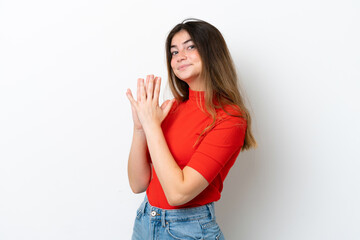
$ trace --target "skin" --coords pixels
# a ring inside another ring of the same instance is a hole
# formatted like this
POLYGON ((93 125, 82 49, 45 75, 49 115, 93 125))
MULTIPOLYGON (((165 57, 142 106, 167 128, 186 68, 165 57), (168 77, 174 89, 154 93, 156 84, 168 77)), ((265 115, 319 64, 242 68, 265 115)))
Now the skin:
POLYGON ((201 58, 195 45, 187 31, 183 30, 174 35, 173 39, 172 39, 170 51, 172 52, 171 66, 176 76, 183 81, 187 83, 192 90, 197 91, 204 91, 205 84, 202 78, 201 79, 202 63, 201 58))
MULTIPOLYGON (((149 184, 151 177, 151 167, 154 167, 169 204, 173 206, 183 205, 191 200, 204 190, 208 185, 207 180, 198 172, 190 167, 180 169, 172 155, 168 147, 161 128, 161 124, 169 112, 175 99, 165 101, 160 107, 159 100, 161 78, 148 75, 145 82, 142 78, 138 78, 137 93, 136 101, 129 88, 126 94, 131 104, 134 124, 134 133, 128 163, 128 172, 130 187, 134 193, 139 193, 145 191, 149 184), (147 153, 148 148, 153 166, 149 164, 147 153)), ((200 90, 204 89, 204 83, 200 76, 202 65, 200 56, 189 35, 186 31, 182 30, 173 36, 171 52, 173 53, 171 63, 172 68, 177 77, 188 83, 192 90, 200 90)))

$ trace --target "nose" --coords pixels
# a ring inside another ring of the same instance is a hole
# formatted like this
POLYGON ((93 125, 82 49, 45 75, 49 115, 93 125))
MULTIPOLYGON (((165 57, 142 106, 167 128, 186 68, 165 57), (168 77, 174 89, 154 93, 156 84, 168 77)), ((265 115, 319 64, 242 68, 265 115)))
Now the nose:
POLYGON ((178 56, 177 62, 178 61, 179 62, 183 60, 187 59, 187 56, 185 51, 183 50, 181 51, 179 51, 178 56))

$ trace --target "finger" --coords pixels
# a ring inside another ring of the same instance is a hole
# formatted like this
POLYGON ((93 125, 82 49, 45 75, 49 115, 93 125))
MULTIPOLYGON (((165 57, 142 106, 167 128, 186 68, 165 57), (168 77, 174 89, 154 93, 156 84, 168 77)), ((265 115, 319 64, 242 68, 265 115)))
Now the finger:
POLYGON ((154 76, 152 75, 150 75, 149 81, 147 89, 147 99, 148 101, 152 101, 153 97, 154 81, 154 76))
POLYGON ((137 85, 137 101, 139 102, 141 100, 140 89, 140 82, 144 80, 142 78, 138 78, 137 85))
POLYGON ((174 99, 170 100, 166 105, 164 108, 163 113, 164 113, 164 117, 166 117, 168 114, 171 108, 175 101, 175 97, 174 99))
POLYGON ((146 78, 146 87, 148 85, 150 77, 150 75, 147 75, 146 78))
POLYGON ((154 95, 154 101, 157 105, 159 101, 160 90, 161 82, 161 77, 157 77, 155 84, 154 95))
POLYGON ((144 81, 145 80, 141 79, 140 84, 140 101, 145 101, 146 99, 146 94, 145 90, 144 81))
POLYGON ((136 108, 135 105, 136 107, 136 102, 134 98, 133 97, 132 93, 130 89, 127 89, 126 95, 130 102, 132 106, 136 108))
POLYGON ((160 108, 164 111, 164 110, 169 102, 171 101, 169 100, 165 100, 167 101, 163 102, 160 108))
MULTIPOLYGON (((148 86, 150 77, 150 75, 147 75, 146 77, 145 90, 146 92, 147 90, 148 86)), ((146 94, 147 94, 148 93, 146 93, 146 94)))

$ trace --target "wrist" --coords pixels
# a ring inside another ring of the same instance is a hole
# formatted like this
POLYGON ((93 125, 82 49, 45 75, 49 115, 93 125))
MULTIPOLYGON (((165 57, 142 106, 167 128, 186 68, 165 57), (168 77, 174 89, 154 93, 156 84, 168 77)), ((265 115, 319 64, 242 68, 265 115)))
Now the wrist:
POLYGON ((134 127, 133 129, 134 133, 144 133, 144 132, 143 128, 138 128, 134 127))
POLYGON ((145 139, 146 137, 145 132, 143 128, 139 129, 135 128, 133 130, 133 137, 137 137, 137 138, 141 137, 139 138, 143 138, 145 139))
POLYGON ((150 122, 148 123, 143 125, 143 128, 145 135, 151 134, 151 132, 156 131, 160 129, 161 131, 161 125, 155 122, 150 122))

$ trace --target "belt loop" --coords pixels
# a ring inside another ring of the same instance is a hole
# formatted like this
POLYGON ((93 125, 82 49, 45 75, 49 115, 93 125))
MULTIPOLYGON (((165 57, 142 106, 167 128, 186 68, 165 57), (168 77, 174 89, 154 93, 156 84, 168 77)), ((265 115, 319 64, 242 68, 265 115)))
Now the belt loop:
POLYGON ((163 209, 161 212, 161 219, 162 227, 166 227, 165 215, 166 211, 166 210, 163 209))
POLYGON ((148 203, 147 197, 146 194, 144 200, 140 206, 140 209, 143 214, 145 213, 146 204, 148 203))
POLYGON ((214 219, 215 221, 215 213, 214 202, 207 204, 207 206, 211 215, 211 219, 214 219))

